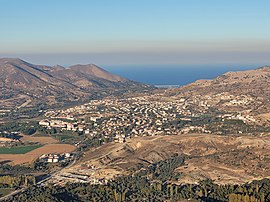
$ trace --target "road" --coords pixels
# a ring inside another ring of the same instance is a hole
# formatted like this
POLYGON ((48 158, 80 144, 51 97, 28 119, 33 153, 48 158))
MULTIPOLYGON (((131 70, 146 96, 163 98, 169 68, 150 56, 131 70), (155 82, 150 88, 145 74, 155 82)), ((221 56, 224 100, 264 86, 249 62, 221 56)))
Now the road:
MULTIPOLYGON (((46 178, 42 180, 35 184, 34 186, 41 186, 46 182, 56 175, 56 174, 60 173, 63 169, 69 168, 75 164, 77 160, 76 156, 76 152, 74 155, 74 160, 68 165, 60 170, 53 172, 55 173, 49 174, 49 175, 45 177, 46 178)), ((25 187, 27 188, 23 188, 10 193, 7 195, 0 198, 0 202, 1 201, 7 200, 10 197, 16 195, 20 193, 22 193, 28 189, 30 187, 25 187)))

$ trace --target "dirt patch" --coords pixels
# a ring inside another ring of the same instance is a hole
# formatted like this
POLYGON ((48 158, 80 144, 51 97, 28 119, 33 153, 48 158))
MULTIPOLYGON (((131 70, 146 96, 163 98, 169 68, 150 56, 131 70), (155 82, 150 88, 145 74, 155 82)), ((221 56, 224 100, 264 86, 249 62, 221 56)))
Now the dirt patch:
POLYGON ((208 178, 213 179, 217 184, 236 183, 242 183, 257 179, 266 178, 270 177, 270 172, 268 168, 270 167, 270 137, 264 136, 259 137, 243 135, 239 136, 223 136, 204 134, 189 134, 187 135, 144 137, 133 138, 124 143, 110 143, 94 149, 89 150, 81 160, 76 165, 71 168, 72 172, 85 173, 87 174, 88 170, 83 168, 94 166, 97 172, 90 171, 92 176, 101 177, 97 174, 110 170, 110 176, 127 173, 130 168, 138 166, 140 164, 148 165, 151 163, 163 160, 175 154, 184 154, 188 156, 184 166, 179 167, 176 171, 184 174, 178 183, 193 183, 208 178))
POLYGON ((256 116, 256 118, 265 123, 269 123, 270 121, 270 113, 263 113, 265 114, 260 114, 256 116))

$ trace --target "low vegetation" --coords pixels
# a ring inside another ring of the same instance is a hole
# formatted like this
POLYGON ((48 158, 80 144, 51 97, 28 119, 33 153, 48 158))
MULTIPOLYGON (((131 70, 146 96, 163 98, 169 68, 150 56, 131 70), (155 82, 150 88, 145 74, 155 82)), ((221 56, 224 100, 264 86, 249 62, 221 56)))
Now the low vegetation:
POLYGON ((34 176, 30 175, 26 175, 12 176, 6 175, 4 176, 0 176, 0 188, 16 188, 24 186, 27 186, 35 184, 36 181, 34 176))
POLYGON ((114 180, 110 181, 105 185, 75 184, 67 184, 64 186, 56 186, 32 187, 24 193, 15 196, 8 201, 113 201, 117 202, 130 201, 177 201, 185 199, 196 201, 200 201, 249 202, 264 202, 270 200, 270 180, 266 179, 240 185, 218 185, 210 180, 204 180, 197 184, 186 184, 178 185, 173 182, 173 178, 182 176, 175 176, 174 169, 185 162, 183 156, 175 156, 167 160, 158 162, 142 169, 138 172, 131 175, 119 177, 114 180))

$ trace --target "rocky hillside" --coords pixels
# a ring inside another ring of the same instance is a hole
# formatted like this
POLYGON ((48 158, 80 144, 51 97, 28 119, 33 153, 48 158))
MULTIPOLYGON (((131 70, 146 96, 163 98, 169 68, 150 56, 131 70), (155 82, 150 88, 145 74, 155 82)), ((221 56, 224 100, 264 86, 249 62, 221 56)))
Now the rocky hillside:
POLYGON ((193 105, 192 108, 203 108, 208 110, 206 111, 217 111, 227 113, 236 113, 244 115, 249 115, 261 120, 269 122, 270 118, 270 66, 265 66, 254 70, 231 72, 226 73, 212 80, 199 80, 186 86, 185 86, 167 91, 167 95, 178 98, 184 98, 193 105))
POLYGON ((212 80, 199 80, 186 86, 173 90, 176 92, 182 93, 186 92, 195 93, 201 93, 203 90, 203 93, 218 93, 229 92, 236 95, 243 94, 249 94, 253 96, 261 96, 263 95, 269 97, 270 95, 270 66, 265 66, 254 70, 242 71, 232 72, 228 72, 212 80))
POLYGON ((135 82, 110 73, 97 66, 92 64, 86 65, 76 65, 66 68, 59 66, 55 66, 35 65, 16 58, 2 58, 0 61, 0 85, 1 89, 0 96, 0 110, 7 109, 19 108, 28 106, 28 107, 40 105, 62 105, 71 102, 79 102, 104 96, 113 95, 130 91, 138 91, 151 89, 151 86, 146 85, 135 82))
POLYGON ((139 168, 143 165, 146 167, 152 163, 161 161, 167 159, 176 154, 181 155, 186 155, 185 164, 179 167, 176 171, 182 173, 177 183, 191 183, 198 182, 205 179, 212 179, 218 184, 224 184, 243 183, 257 179, 261 179, 269 176, 270 172, 266 168, 270 166, 270 161, 261 161, 260 159, 268 156, 270 141, 270 137, 264 136, 259 138, 245 135, 241 136, 221 136, 209 134, 190 134, 186 135, 161 136, 147 137, 139 137, 128 139, 126 143, 121 144, 117 143, 110 143, 96 148, 92 148, 85 153, 84 157, 80 159, 78 163, 65 171, 71 173, 76 173, 80 175, 91 175, 92 177, 109 179, 115 176, 128 173, 128 170, 139 168), (92 173, 91 169, 84 169, 93 165, 99 172, 92 173))

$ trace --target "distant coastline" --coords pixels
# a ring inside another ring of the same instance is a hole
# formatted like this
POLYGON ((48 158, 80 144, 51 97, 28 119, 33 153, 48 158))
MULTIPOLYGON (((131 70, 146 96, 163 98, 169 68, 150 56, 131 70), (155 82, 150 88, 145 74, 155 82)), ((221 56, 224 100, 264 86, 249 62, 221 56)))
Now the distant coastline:
POLYGON ((240 71, 254 69, 266 65, 264 64, 250 64, 246 65, 242 64, 220 64, 198 65, 200 64, 192 65, 185 65, 182 64, 178 65, 119 65, 111 66, 103 65, 99 65, 110 72, 129 79, 143 83, 160 86, 164 85, 173 86, 175 85, 180 86, 186 85, 201 79, 212 79, 229 71, 240 71))

